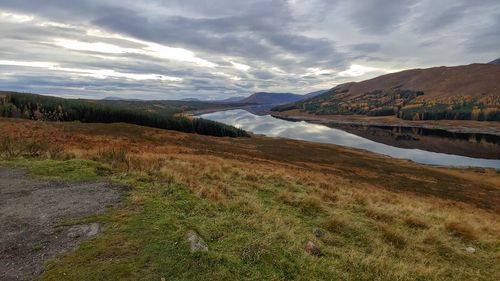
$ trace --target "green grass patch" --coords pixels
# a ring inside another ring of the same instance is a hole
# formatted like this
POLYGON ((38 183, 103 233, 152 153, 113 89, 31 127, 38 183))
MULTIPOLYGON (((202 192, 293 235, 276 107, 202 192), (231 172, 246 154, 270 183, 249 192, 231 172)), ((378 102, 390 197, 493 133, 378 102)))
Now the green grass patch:
POLYGON ((10 166, 11 167, 20 167, 28 170, 29 175, 46 180, 56 180, 84 182, 87 181, 96 181, 112 174, 111 166, 90 160, 78 159, 65 160, 67 161, 55 160, 18 159, 11 161, 0 161, 0 165, 10 166))
POLYGON ((395 214, 380 208, 371 208, 365 197, 359 196, 346 201, 341 197, 333 204, 312 191, 314 186, 297 184, 294 179, 267 177, 252 178, 244 175, 228 177, 220 171, 204 174, 198 179, 200 187, 207 187, 215 180, 228 185, 232 195, 221 201, 201 197, 195 188, 171 179, 167 182, 159 179, 160 175, 134 171, 128 172, 115 172, 108 165, 89 160, 76 159, 64 161, 30 159, 2 162, 12 166, 24 167, 34 176, 46 179, 78 181, 108 179, 134 187, 124 198, 121 204, 110 209, 104 214, 61 223, 58 227, 85 222, 98 221, 103 225, 104 232, 83 244, 76 250, 46 264, 45 270, 40 279, 45 281, 64 280, 167 280, 447 280, 460 279, 473 280, 482 275, 490 277, 495 274, 485 260, 486 255, 491 256, 496 245, 482 246, 476 255, 465 256, 463 239, 455 239, 455 236, 465 237, 468 232, 455 226, 446 228, 450 234, 434 228, 428 221, 402 220, 395 214), (190 230, 195 231, 208 245, 208 252, 190 253, 186 235, 190 230), (322 250, 323 257, 310 256, 304 249, 308 241, 312 241, 322 250), (323 237, 316 237, 312 231, 315 226, 324 229, 323 237), (434 242, 429 238, 421 242, 431 229, 438 235, 434 242), (419 259, 428 259, 425 265, 419 259))

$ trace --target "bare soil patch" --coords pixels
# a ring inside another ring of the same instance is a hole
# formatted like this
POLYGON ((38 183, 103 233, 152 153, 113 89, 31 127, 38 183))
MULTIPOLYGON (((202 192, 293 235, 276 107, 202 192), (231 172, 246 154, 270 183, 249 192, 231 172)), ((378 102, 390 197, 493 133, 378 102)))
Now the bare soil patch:
POLYGON ((94 183, 71 183, 39 181, 29 178, 23 170, 0 167, 0 280, 31 280, 41 273, 44 262, 62 253, 72 250, 82 242, 92 238, 101 231, 101 225, 96 222, 87 224, 64 226, 64 222, 96 214, 102 213, 107 205, 118 202, 120 198, 120 188, 109 183, 104 182, 94 183))

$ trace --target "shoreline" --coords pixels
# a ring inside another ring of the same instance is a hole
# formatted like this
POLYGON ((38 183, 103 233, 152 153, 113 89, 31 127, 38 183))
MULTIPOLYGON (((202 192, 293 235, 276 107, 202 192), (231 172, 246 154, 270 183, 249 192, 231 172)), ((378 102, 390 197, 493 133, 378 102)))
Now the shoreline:
POLYGON ((403 127, 428 129, 437 130, 442 130, 454 133, 477 134, 484 134, 500 136, 500 122, 486 121, 456 120, 439 120, 417 121, 411 121, 388 117, 371 117, 363 116, 325 115, 326 116, 311 115, 306 113, 294 114, 288 114, 280 112, 274 112, 268 111, 267 113, 273 117, 290 121, 303 121, 316 124, 326 125, 330 125, 334 124, 343 125, 374 126, 403 127), (459 122, 463 124, 453 124, 459 122))

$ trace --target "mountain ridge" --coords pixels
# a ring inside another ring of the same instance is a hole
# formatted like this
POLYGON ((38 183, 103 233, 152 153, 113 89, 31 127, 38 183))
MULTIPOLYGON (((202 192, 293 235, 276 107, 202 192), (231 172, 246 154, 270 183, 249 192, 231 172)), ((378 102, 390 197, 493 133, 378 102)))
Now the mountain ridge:
POLYGON ((500 66, 493 64, 472 64, 468 65, 448 67, 444 66, 422 69, 412 69, 380 76, 359 82, 351 82, 339 85, 324 93, 315 97, 300 101, 279 106, 272 109, 274 111, 285 111, 296 109, 319 115, 351 115, 355 114, 377 116, 384 116, 395 115, 400 118, 414 120, 430 119, 435 120, 444 119, 477 120, 500 120, 500 66))
POLYGON ((263 105, 263 104, 274 105, 278 105, 290 103, 299 101, 314 97, 318 95, 322 94, 328 90, 321 90, 302 95, 290 93, 283 93, 261 92, 257 92, 239 101, 241 103, 247 103, 263 105))
POLYGON ((492 61, 487 64, 489 64, 500 65, 500 58, 497 59, 492 61))

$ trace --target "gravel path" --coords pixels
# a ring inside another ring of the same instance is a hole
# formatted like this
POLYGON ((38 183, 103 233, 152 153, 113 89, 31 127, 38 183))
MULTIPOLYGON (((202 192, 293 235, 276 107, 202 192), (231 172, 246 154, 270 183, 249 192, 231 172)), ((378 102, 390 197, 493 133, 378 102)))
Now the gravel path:
POLYGON ((98 234, 101 230, 100 223, 95 223, 55 228, 59 223, 69 220, 103 212, 106 206, 118 201, 120 197, 120 188, 109 183, 68 183, 39 181, 28 178, 23 170, 0 167, 0 280, 32 280, 41 273, 45 261, 74 248, 82 242, 98 234))

